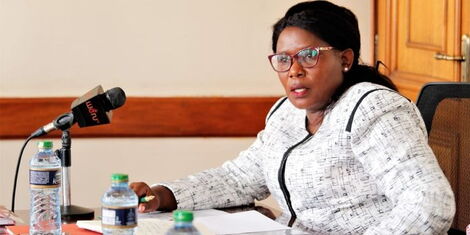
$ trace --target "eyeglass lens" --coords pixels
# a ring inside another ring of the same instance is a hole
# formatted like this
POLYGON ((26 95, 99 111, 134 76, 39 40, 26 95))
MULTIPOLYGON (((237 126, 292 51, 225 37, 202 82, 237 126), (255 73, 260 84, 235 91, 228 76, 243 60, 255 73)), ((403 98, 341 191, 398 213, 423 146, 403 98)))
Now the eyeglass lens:
POLYGON ((276 54, 271 57, 271 63, 274 69, 275 70, 279 72, 284 72, 288 70, 289 70, 292 65, 294 56, 303 67, 307 68, 315 66, 318 60, 319 50, 315 48, 307 48, 298 52, 297 54, 292 57, 292 56, 285 54, 276 54))

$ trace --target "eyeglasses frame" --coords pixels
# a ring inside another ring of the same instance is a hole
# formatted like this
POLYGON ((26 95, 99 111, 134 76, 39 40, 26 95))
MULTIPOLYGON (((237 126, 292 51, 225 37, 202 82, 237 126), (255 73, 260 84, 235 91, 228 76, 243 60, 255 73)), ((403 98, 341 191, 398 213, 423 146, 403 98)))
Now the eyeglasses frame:
MULTIPOLYGON (((310 47, 304 48, 300 50, 293 55, 284 54, 276 53, 268 56, 268 59, 273 69, 277 72, 285 72, 291 69, 291 68, 294 63, 294 59, 298 60, 297 58, 299 53, 304 50, 309 49, 313 49, 318 51, 318 57, 320 53, 322 51, 326 51, 334 49, 334 47, 330 46, 325 46, 323 47, 310 47), (280 71, 276 70, 273 65, 272 61, 272 57, 273 57, 277 55, 286 55, 292 58, 290 66, 286 70, 280 71)), ((318 63, 319 59, 320 58, 318 58, 315 63, 314 65, 306 67, 302 65, 303 68, 313 68, 318 63)))

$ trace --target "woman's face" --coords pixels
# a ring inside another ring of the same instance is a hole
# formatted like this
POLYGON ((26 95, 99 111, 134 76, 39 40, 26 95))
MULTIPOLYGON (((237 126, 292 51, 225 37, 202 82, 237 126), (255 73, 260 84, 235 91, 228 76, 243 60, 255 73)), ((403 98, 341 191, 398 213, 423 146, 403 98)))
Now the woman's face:
MULTIPOLYGON (((308 68, 303 68, 296 59, 293 60, 291 68, 285 72, 278 72, 279 78, 291 103, 296 107, 300 109, 305 109, 313 112, 324 109, 330 102, 332 96, 336 90, 343 82, 343 76, 342 72, 345 67, 349 67, 343 55, 343 53, 333 49, 334 50, 324 50, 320 51, 318 61, 314 67, 308 68)), ((329 45, 308 31, 297 27, 286 27, 281 33, 278 39, 277 46, 277 54, 281 53, 293 56, 301 50, 310 47, 327 47, 329 45)))

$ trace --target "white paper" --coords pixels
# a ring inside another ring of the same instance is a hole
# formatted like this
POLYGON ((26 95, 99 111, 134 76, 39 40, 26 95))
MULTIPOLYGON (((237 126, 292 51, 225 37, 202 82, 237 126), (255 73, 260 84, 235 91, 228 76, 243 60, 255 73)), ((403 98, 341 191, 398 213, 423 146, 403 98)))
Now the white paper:
POLYGON ((205 225, 207 228, 217 234, 238 234, 243 233, 262 232, 280 230, 290 230, 291 228, 283 225, 263 215, 256 211, 246 211, 237 213, 214 216, 202 217, 196 217, 195 222, 205 225))
MULTIPOLYGON (((163 234, 172 226, 172 222, 158 219, 139 219, 138 222, 138 226, 136 232, 137 235, 159 234, 163 234)), ((81 228, 97 232, 102 233, 101 221, 99 220, 83 220, 81 221, 77 221, 76 225, 80 228, 81 228)))
MULTIPOLYGON (((138 219, 149 218, 156 218, 164 220, 172 221, 172 212, 166 212, 154 211, 156 212, 142 213, 138 213, 138 219)), ((225 215, 229 213, 220 210, 212 209, 206 209, 204 210, 197 210, 193 211, 193 214, 194 218, 205 217, 210 216, 225 215)))
MULTIPOLYGON (((153 218, 144 218, 142 219, 138 219, 138 225, 136 231, 136 235, 145 235, 164 234, 170 229, 174 222, 165 220, 153 218)), ((79 228, 85 229, 97 232, 102 233, 101 222, 100 220, 81 220, 76 223, 79 228)), ((202 224, 195 223, 194 225, 202 235, 214 235, 214 233, 212 232, 202 224)))
MULTIPOLYGON (((248 211, 231 214, 220 210, 208 209, 210 210, 203 210, 193 211, 195 219, 194 224, 201 234, 205 235, 216 234, 230 234, 253 233, 276 235, 279 234, 303 234, 302 232, 293 230, 289 227, 280 224, 263 215, 256 211, 248 211)), ((172 226, 173 222, 171 221, 172 213, 151 212, 153 213, 138 214, 138 225, 136 235, 163 234, 172 226)), ((77 221, 77 226, 83 228, 101 233, 101 220, 94 220, 92 221, 77 221)))
MULTIPOLYGON (((154 211, 156 212, 144 213, 138 213, 138 225, 136 233, 137 235, 158 234, 163 234, 173 225, 172 218, 172 212, 164 212, 154 211)), ((77 226, 82 228, 97 232, 102 233, 101 224, 101 220, 84 220, 80 221, 77 221, 77 226)), ((229 213, 220 210, 212 209, 205 210, 199 210, 193 211, 194 218, 221 215, 225 215, 229 213)), ((214 234, 203 225, 194 222, 195 227, 203 234, 214 234)))
POLYGON ((76 223, 76 225, 80 228, 89 230, 97 232, 102 233, 101 226, 101 220, 78 220, 76 223))
POLYGON ((0 218, 0 226, 9 225, 14 225, 15 223, 16 222, 12 219, 8 218, 0 218))
POLYGON ((136 233, 136 235, 142 235, 161 234, 165 234, 165 232, 169 230, 173 224, 173 222, 156 219, 141 219, 139 220, 138 221, 138 225, 136 233))

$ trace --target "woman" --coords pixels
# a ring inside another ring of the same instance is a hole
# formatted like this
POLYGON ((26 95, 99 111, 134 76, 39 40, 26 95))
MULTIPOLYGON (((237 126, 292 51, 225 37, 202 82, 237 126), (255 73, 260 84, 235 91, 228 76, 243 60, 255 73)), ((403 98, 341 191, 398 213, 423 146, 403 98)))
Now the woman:
POLYGON ((290 8, 284 17, 275 24, 272 39, 273 54, 269 59, 285 90, 287 97, 279 100, 273 107, 267 116, 265 129, 259 133, 255 142, 235 159, 227 162, 218 168, 210 169, 181 180, 149 186, 141 182, 131 186, 139 196, 156 195, 158 199, 138 206, 141 212, 158 210, 218 208, 248 204, 265 198, 271 194, 278 202, 284 214, 277 220, 288 225, 302 228, 312 233, 355 234, 361 233, 372 234, 443 234, 449 229, 455 210, 454 197, 450 187, 427 143, 427 133, 419 113, 414 104, 396 92, 395 86, 375 69, 358 63, 360 48, 360 38, 356 16, 349 10, 324 1, 302 2, 290 8))

